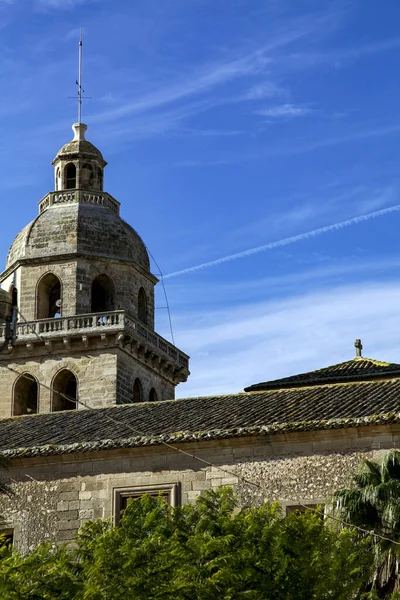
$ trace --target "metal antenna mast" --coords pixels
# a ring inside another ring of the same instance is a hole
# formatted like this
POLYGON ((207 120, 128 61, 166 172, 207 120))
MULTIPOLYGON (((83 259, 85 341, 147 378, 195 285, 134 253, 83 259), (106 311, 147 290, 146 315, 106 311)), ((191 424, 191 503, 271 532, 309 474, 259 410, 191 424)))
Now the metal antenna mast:
POLYGON ((79 52, 79 60, 78 75, 78 79, 76 83, 78 87, 78 123, 81 124, 82 110, 82 95, 84 91, 82 87, 82 51, 83 47, 82 40, 82 28, 80 28, 79 52))

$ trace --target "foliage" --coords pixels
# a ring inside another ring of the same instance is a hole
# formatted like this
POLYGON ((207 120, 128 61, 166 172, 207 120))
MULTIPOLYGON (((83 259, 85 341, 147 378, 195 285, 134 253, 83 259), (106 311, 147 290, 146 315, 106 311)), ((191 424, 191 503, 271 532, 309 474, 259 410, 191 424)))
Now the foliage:
POLYGON ((86 524, 80 531, 75 549, 62 548, 55 551, 48 546, 42 546, 25 557, 4 548, 0 557, 0 597, 4 600, 46 599, 91 600, 293 600, 347 600, 357 597, 357 590, 370 573, 372 555, 364 550, 369 541, 357 541, 355 534, 345 529, 339 532, 327 527, 318 515, 310 512, 282 517, 279 505, 266 503, 260 508, 238 509, 231 489, 223 488, 216 492, 208 491, 193 504, 173 509, 161 500, 147 496, 130 502, 119 527, 100 521, 86 524))
POLYGON ((368 588, 376 593, 376 598, 395 598, 400 597, 399 564, 400 558, 400 451, 393 450, 387 453, 380 463, 364 460, 359 473, 352 478, 351 487, 335 492, 333 499, 333 506, 335 511, 345 520, 361 527, 368 531, 372 531, 391 539, 385 540, 370 537, 371 545, 375 561, 375 567, 372 579, 368 588), (394 592, 395 596, 390 596, 394 592))
POLYGON ((79 598, 79 590, 82 588, 78 568, 66 548, 61 548, 55 552, 49 544, 40 546, 32 553, 26 556, 22 556, 5 545, 0 546, 0 597, 4 600, 70 600, 79 598))

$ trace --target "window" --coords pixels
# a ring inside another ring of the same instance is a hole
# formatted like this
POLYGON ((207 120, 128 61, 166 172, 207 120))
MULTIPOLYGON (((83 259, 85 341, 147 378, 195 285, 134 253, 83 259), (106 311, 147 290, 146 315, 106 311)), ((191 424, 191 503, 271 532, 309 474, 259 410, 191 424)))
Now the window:
POLYGON ((140 381, 137 377, 134 382, 133 389, 133 402, 142 402, 143 398, 142 386, 140 381))
POLYGON ((76 187, 76 168, 74 164, 73 163, 69 163, 65 168, 65 185, 66 189, 75 189, 76 187))
POLYGON ((13 402, 13 415, 16 416, 28 414, 36 414, 38 411, 38 384, 36 379, 30 374, 22 374, 17 380, 14 387, 13 402))
POLYGON ((56 189, 57 191, 61 189, 60 180, 61 175, 60 168, 57 168, 56 175, 56 189))
POLYGON ((154 388, 151 388, 149 395, 149 401, 152 402, 157 401, 158 399, 157 394, 154 388))
POLYGON ((91 312, 95 313, 111 311, 115 310, 115 306, 114 302, 115 292, 114 284, 111 278, 105 274, 101 274, 94 279, 92 283, 91 294, 91 312))
POLYGON ((37 319, 53 318, 61 315, 61 283, 58 277, 52 273, 47 273, 39 282, 37 289, 37 319))
POLYGON ((91 189, 93 188, 94 180, 94 174, 92 165, 85 163, 82 167, 80 171, 80 188, 91 189))
POLYGON ((0 529, 0 546, 3 545, 11 546, 13 545, 14 537, 14 530, 12 529, 0 529))
POLYGON ((145 292, 143 288, 141 287, 138 294, 138 318, 142 323, 147 324, 147 300, 145 292))
POLYGON ((114 489, 114 520, 116 525, 118 525, 120 521, 123 512, 126 508, 130 500, 134 500, 140 498, 146 494, 157 498, 161 497, 164 501, 172 506, 179 506, 181 502, 180 487, 180 483, 173 483, 171 484, 152 485, 144 487, 135 487, 114 489))
POLYGON ((53 383, 52 411, 57 411, 72 410, 77 408, 77 380, 74 374, 70 370, 64 369, 55 376, 53 383))

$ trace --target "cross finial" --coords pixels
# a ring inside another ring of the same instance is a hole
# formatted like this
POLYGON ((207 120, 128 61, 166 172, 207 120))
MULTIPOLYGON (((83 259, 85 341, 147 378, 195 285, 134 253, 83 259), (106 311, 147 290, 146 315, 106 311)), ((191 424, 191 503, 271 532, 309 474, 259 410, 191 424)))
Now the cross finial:
POLYGON ((78 79, 76 83, 78 87, 78 123, 81 124, 82 108, 82 95, 84 91, 82 87, 82 51, 83 47, 82 36, 82 28, 80 29, 79 50, 79 58, 78 75, 78 79))
POLYGON ((363 347, 360 339, 356 339, 355 344, 354 343, 356 350, 356 357, 362 357, 362 349, 363 347))

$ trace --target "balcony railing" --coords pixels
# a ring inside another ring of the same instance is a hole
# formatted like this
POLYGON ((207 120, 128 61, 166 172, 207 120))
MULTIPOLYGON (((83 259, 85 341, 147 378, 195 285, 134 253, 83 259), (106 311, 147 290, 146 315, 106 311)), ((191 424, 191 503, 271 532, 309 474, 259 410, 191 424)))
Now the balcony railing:
POLYGON ((107 193, 98 191, 89 191, 74 189, 67 190, 52 192, 48 193, 39 203, 39 212, 40 214, 52 205, 62 205, 74 203, 82 203, 98 205, 107 207, 117 214, 119 214, 120 203, 107 193))
MULTIPOLYGON (((94 335, 100 332, 116 333, 126 331, 136 340, 140 342, 145 342, 151 347, 158 350, 170 360, 183 368, 188 369, 188 357, 163 338, 145 326, 125 311, 121 310, 98 313, 94 313, 72 316, 64 316, 57 318, 36 320, 29 322, 17 322, 16 342, 23 342, 36 341, 38 337, 44 340, 50 340, 69 335, 94 335)), ((0 344, 4 334, 3 328, 0 327, 0 344)))

